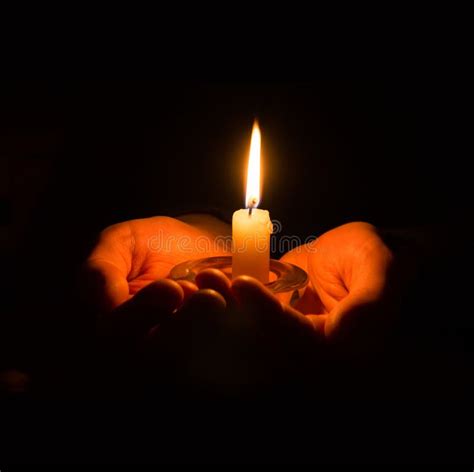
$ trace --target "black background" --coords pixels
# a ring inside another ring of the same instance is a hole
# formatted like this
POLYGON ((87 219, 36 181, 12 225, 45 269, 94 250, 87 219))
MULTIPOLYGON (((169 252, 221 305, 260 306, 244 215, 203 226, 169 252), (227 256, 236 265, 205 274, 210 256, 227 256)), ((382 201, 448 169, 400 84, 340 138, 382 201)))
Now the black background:
MULTIPOLYGON (((465 151, 457 146, 467 130, 461 115, 463 98, 453 83, 412 78, 401 80, 282 82, 183 82, 99 80, 65 81, 3 81, 0 85, 0 195, 1 327, 0 368, 19 368, 33 373, 36 394, 63 396, 65 371, 74 371, 82 362, 77 350, 89 326, 71 307, 75 304, 75 275, 100 229, 123 220, 158 215, 172 215, 189 210, 216 210, 229 218, 233 211, 243 207, 246 160, 253 118, 259 118, 262 132, 264 189, 260 206, 283 224, 283 234, 301 236, 316 235, 348 221, 364 220, 383 228, 429 227, 455 241, 459 225, 469 231, 471 178, 465 151)), ((436 305, 439 286, 425 292, 438 311, 436 319, 448 323, 453 308, 446 300, 455 299, 467 319, 463 290, 436 305)), ((465 338, 450 336, 451 350, 469 352, 465 338)), ((462 260, 457 273, 446 274, 446 279, 464 279, 462 260)), ((462 369, 460 385, 473 373, 462 369)), ((444 344, 433 349, 440 353, 444 348, 444 344)))

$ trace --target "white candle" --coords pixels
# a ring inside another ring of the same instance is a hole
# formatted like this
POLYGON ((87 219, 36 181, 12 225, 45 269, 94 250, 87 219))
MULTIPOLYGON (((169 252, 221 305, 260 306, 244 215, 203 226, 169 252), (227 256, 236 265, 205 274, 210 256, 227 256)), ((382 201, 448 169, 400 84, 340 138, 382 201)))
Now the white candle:
POLYGON ((257 209, 260 198, 260 165, 261 135, 257 122, 255 122, 252 133, 247 176, 246 209, 239 210, 234 213, 232 223, 233 243, 232 278, 244 275, 252 276, 263 283, 267 283, 269 275, 271 222, 269 211, 257 209))

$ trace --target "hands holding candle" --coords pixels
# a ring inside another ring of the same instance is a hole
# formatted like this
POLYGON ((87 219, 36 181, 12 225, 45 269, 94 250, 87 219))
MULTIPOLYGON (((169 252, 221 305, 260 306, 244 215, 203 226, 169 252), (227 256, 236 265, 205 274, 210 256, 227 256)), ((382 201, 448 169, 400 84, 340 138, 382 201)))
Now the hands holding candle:
POLYGON ((99 329, 105 349, 121 369, 124 357, 133 358, 145 354, 148 359, 160 360, 160 372, 166 371, 162 359, 170 360, 169 365, 183 365, 182 371, 189 371, 189 363, 195 364, 194 371, 214 372, 213 378, 222 380, 223 374, 229 375, 229 365, 240 364, 240 374, 232 373, 244 382, 251 383, 271 374, 276 368, 280 369, 297 356, 297 352, 315 347, 317 335, 310 320, 289 306, 284 305, 256 280, 247 276, 237 278, 231 283, 223 273, 213 270, 201 272, 195 284, 185 281, 176 282, 165 278, 173 266, 185 259, 221 255, 226 252, 201 252, 195 241, 214 238, 230 232, 229 226, 208 215, 189 215, 180 219, 158 217, 131 221, 112 226, 104 231, 86 263, 83 280, 84 293, 89 305, 98 312, 99 329), (193 252, 180 253, 177 245, 164 245, 160 251, 149 243, 151 238, 160 232, 170 241, 187 240, 193 252), (189 352, 189 346, 193 346, 193 353, 189 352))
MULTIPOLYGON (((329 231, 316 240, 313 247, 302 246, 282 257, 309 272, 310 283, 297 306, 293 308, 283 303, 257 280, 247 276, 238 277, 231 282, 224 274, 216 270, 200 272, 195 284, 185 281, 176 282, 165 278, 172 266, 186 259, 228 254, 224 252, 203 254, 199 251, 183 254, 174 246, 156 252, 148 243, 149 237, 161 229, 176 237, 182 236, 194 241, 199 237, 209 238, 230 232, 229 226, 208 215, 191 215, 180 220, 160 217, 132 221, 115 225, 103 232, 98 244, 87 261, 83 286, 89 303, 98 313, 103 342, 110 341, 127 358, 146 353, 146 358, 157 360, 155 376, 170 368, 174 372, 193 372, 198 383, 206 375, 219 384, 232 385, 232 380, 250 383, 281 376, 283 372, 306 371, 310 362, 317 364, 321 350, 328 341, 352 352, 367 349, 380 340, 390 319, 399 286, 395 284, 394 257, 374 227, 366 223, 351 223, 329 231)), ((104 348, 122 369, 122 359, 106 344, 104 348)))
POLYGON ((84 290, 91 306, 98 311, 100 331, 128 354, 145 353, 149 359, 168 359, 160 364, 163 372, 171 365, 172 376, 180 370, 198 378, 213 377, 210 381, 228 385, 235 381, 240 384, 277 376, 282 372, 295 372, 317 360, 324 339, 333 342, 343 349, 362 351, 380 341, 390 316, 398 286, 394 284, 394 256, 374 227, 366 223, 351 223, 328 232, 309 245, 299 247, 284 256, 283 261, 293 263, 309 273, 310 282, 297 306, 293 308, 283 303, 261 284, 268 283, 271 223, 268 211, 256 209, 260 199, 260 131, 255 123, 251 141, 246 201, 247 209, 235 212, 233 219, 232 283, 223 273, 216 270, 202 271, 195 282, 167 280, 170 269, 183 261, 230 254, 227 249, 211 243, 218 237, 230 234, 230 228, 219 220, 205 215, 191 215, 178 219, 159 217, 131 221, 112 226, 104 231, 86 263, 84 290), (187 240, 187 251, 180 245, 187 240))

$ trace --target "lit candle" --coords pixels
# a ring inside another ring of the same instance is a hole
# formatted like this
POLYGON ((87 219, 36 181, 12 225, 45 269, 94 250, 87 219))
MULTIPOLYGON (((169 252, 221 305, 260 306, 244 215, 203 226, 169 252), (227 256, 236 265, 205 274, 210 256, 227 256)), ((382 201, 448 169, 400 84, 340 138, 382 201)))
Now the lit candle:
POLYGON ((246 208, 236 211, 233 215, 232 225, 233 241, 232 274, 233 278, 243 275, 251 276, 263 283, 267 283, 269 275, 270 249, 270 237, 272 225, 270 220, 269 211, 257 209, 260 199, 260 165, 261 135, 257 122, 254 122, 251 140, 247 175, 246 208))

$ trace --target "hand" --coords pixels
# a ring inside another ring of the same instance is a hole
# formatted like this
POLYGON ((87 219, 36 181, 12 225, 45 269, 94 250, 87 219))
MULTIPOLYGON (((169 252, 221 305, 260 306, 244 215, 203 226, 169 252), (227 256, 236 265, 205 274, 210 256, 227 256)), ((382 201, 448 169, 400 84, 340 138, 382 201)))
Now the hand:
MULTIPOLYGON (((98 347, 102 351, 101 360, 107 364, 101 370, 109 374, 106 382, 114 384, 119 379, 125 380, 125 384, 134 384, 126 379, 137 372, 137 363, 145 346, 145 339, 151 328, 167 321, 189 296, 198 290, 195 285, 184 281, 178 283, 165 279, 174 265, 189 259, 224 255, 228 255, 224 241, 230 234, 230 227, 214 217, 194 214, 179 218, 156 217, 130 221, 113 225, 102 232, 98 242, 86 261, 81 279, 81 288, 87 309, 96 315, 100 340, 98 347), (219 245, 214 243, 217 236, 224 237, 219 245)), ((202 293, 189 305, 199 307, 202 293)))
POLYGON ((310 283, 296 307, 312 321, 317 330, 321 331, 329 341, 339 342, 346 347, 356 347, 358 351, 367 349, 380 342, 393 313, 398 289, 398 278, 395 272, 394 255, 384 242, 375 227, 367 223, 357 222, 343 225, 324 234, 313 242, 294 249, 281 259, 299 266, 309 273, 310 283))
POLYGON ((230 226, 211 216, 194 214, 177 219, 165 217, 156 217, 128 221, 111 226, 102 232, 98 242, 86 261, 83 280, 85 296, 91 307, 107 313, 133 297, 138 292, 152 282, 167 277, 171 268, 175 265, 186 260, 230 254, 224 244, 216 244, 216 236, 228 237, 230 233, 230 226))
POLYGON ((160 374, 165 373, 165 384, 173 384, 212 387, 213 392, 241 393, 262 385, 293 384, 310 376, 314 377, 317 371, 317 363, 321 362, 320 349, 322 338, 309 319, 291 307, 280 302, 271 292, 255 279, 243 276, 231 281, 219 270, 207 269, 196 276, 196 292, 166 321, 150 331, 146 341, 147 357, 155 371, 158 363, 160 374))
POLYGON ((102 352, 101 378, 108 390, 128 395, 140 391, 139 385, 144 381, 148 388, 157 385, 160 391, 171 386, 187 386, 186 388, 211 388, 211 392, 231 394, 247 392, 260 385, 292 383, 305 377, 310 368, 313 376, 315 371, 314 358, 317 352, 319 337, 312 324, 305 316, 288 306, 283 304, 260 283, 249 277, 240 277, 231 283, 221 271, 207 270, 198 274, 195 284, 162 279, 152 282, 110 313, 103 316, 100 323, 102 336, 100 346, 102 352))

